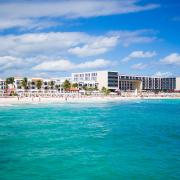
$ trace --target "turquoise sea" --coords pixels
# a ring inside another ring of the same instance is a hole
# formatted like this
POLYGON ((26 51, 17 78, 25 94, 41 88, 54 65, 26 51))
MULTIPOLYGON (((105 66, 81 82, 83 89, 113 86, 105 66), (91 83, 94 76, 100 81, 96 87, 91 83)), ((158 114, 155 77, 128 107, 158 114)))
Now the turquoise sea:
POLYGON ((143 180, 160 179, 164 180, 169 179, 180 179, 180 100, 135 100, 137 101, 97 103, 70 103, 42 105, 16 105, 3 107, 3 105, 0 106, 0 180, 62 180, 66 179, 71 180, 117 180, 122 179, 143 180))

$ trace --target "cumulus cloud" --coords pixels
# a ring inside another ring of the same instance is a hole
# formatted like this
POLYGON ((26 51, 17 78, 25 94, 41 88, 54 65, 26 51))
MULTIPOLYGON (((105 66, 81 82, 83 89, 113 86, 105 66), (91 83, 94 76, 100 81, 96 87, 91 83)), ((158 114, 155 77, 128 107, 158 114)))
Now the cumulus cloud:
POLYGON ((152 76, 159 77, 168 77, 172 76, 172 73, 170 72, 159 72, 161 71, 157 72, 152 76))
POLYGON ((57 26, 62 24, 63 23, 56 22, 52 20, 51 21, 49 20, 44 20, 40 19, 42 20, 36 19, 26 19, 24 18, 20 19, 16 19, 14 18, 10 19, 0 18, 0 30, 5 29, 16 28, 20 28, 22 30, 28 29, 29 30, 36 29, 34 30, 39 30, 47 28, 54 26, 57 26))
MULTIPOLYGON (((25 23, 20 23, 21 19, 32 19, 48 17, 53 18, 61 17, 69 19, 76 18, 85 18, 110 15, 132 13, 150 10, 160 7, 158 4, 149 4, 141 5, 139 0, 110 0, 112 1, 106 0, 101 1, 97 0, 63 0, 59 1, 55 0, 51 1, 33 1, 19 1, 15 2, 9 1, 5 2, 5 1, 0 3, 0 17, 7 20, 10 25, 14 21, 13 27, 16 26, 21 26, 25 23), (18 23, 15 25, 15 21, 18 23)), ((2 28, 4 26, 0 26, 2 28)))
POLYGON ((102 68, 106 67, 111 64, 113 63, 111 62, 110 64, 110 61, 102 59, 97 59, 93 61, 89 61, 82 63, 76 65, 75 68, 80 69, 89 69, 102 68))
POLYGON ((112 48, 113 47, 117 45, 118 41, 118 37, 116 36, 112 37, 102 37, 98 38, 93 42, 85 45, 81 47, 76 47, 69 49, 69 52, 76 55, 81 57, 88 56, 96 55, 105 53, 106 52, 112 48))
MULTIPOLYGON (((4 43, 3 44, 0 48, 0 52, 1 54, 16 55, 38 55, 38 54, 42 55, 51 53, 60 53, 64 50, 66 50, 71 47, 78 45, 82 43, 87 43, 91 37, 91 36, 88 35, 84 33, 74 32, 50 32, 48 33, 33 33, 17 35, 10 35, 2 36, 0 37, 0 41, 4 43)), ((94 38, 96 37, 92 37, 92 39, 94 38)))
POLYGON ((130 68, 137 70, 141 70, 147 67, 147 65, 142 63, 139 63, 134 65, 130 68))
POLYGON ((150 43, 156 40, 157 39, 155 35, 157 33, 153 30, 143 29, 142 30, 126 31, 113 31, 109 32, 109 35, 113 36, 117 36, 119 37, 119 41, 121 45, 122 44, 125 47, 127 47, 132 44, 145 43, 150 43))
POLYGON ((3 71, 16 68, 20 68, 26 66, 26 63, 20 58, 9 56, 4 56, 0 57, 0 71, 3 71))
POLYGON ((43 62, 39 64, 34 67, 33 66, 33 70, 44 71, 66 71, 80 69, 90 69, 103 68, 110 64, 110 61, 102 59, 97 59, 93 61, 85 61, 87 62, 77 64, 72 62, 68 60, 61 59, 61 60, 48 61, 44 62, 43 62))
POLYGON ((130 45, 131 43, 144 43, 144 39, 149 38, 152 42, 155 37, 149 37, 149 34, 144 34, 144 31, 138 30, 140 31, 121 31, 121 33, 108 33, 101 35, 90 35, 86 33, 78 32, 59 32, 37 33, 32 33, 17 35, 8 35, 0 36, 0 42, 4 42, 0 47, 0 55, 3 56, 7 55, 14 56, 33 56, 42 55, 55 54, 53 55, 67 54, 67 53, 76 55, 81 57, 98 55, 107 52, 117 45, 118 43, 123 45, 126 44, 130 45), (131 42, 128 40, 131 39, 131 42), (135 41, 133 42, 133 38, 135 41))
POLYGON ((180 65, 180 54, 177 53, 173 53, 169 55, 160 60, 160 62, 164 64, 175 65, 180 65))
POLYGON ((152 51, 145 51, 147 52, 141 51, 133 51, 133 52, 128 55, 128 56, 123 59, 122 58, 122 62, 126 62, 131 60, 134 59, 149 58, 156 56, 156 52, 154 51, 150 52, 152 51))

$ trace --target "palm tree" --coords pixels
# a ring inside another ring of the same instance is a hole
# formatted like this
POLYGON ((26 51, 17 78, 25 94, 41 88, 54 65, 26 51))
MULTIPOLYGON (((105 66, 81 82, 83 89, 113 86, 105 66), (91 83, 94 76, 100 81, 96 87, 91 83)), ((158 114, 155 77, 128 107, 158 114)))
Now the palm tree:
POLYGON ((85 85, 83 85, 82 89, 86 91, 88 90, 88 87, 85 85))
POLYGON ((6 86, 8 89, 8 85, 11 84, 11 88, 13 88, 14 81, 14 77, 10 77, 6 79, 6 86))
POLYGON ((70 89, 71 85, 71 83, 67 80, 65 80, 63 84, 64 85, 62 85, 65 90, 66 91, 70 89))
POLYGON ((51 89, 53 89, 55 84, 54 81, 50 81, 49 84, 51 89))
POLYGON ((104 87, 102 87, 101 92, 105 94, 106 90, 106 88, 104 87))
POLYGON ((102 87, 101 92, 106 95, 108 95, 110 92, 110 90, 104 87, 102 87))
POLYGON ((26 90, 28 89, 28 80, 25 76, 21 82, 22 87, 26 90))
POLYGON ((36 85, 37 89, 41 89, 42 85, 42 81, 41 80, 37 80, 36 85))
POLYGON ((95 85, 94 90, 97 91, 98 91, 98 89, 97 85, 95 85))
POLYGON ((61 85, 55 85, 55 89, 58 90, 59 90, 60 86, 61 85))
POLYGON ((74 88, 78 88, 78 83, 73 83, 72 86, 74 88))

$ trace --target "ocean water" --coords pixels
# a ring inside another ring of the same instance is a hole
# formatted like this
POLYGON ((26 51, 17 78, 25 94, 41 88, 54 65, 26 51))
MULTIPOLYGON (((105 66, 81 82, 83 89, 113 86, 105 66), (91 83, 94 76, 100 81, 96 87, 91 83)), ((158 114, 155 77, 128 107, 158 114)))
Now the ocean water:
POLYGON ((72 103, 41 105, 16 105, 4 107, 0 106, 0 180, 61 180, 65 179, 80 180, 109 180, 134 179, 132 180, 151 179, 163 180, 168 179, 180 179, 180 100, 140 100, 140 101, 97 103, 72 103))

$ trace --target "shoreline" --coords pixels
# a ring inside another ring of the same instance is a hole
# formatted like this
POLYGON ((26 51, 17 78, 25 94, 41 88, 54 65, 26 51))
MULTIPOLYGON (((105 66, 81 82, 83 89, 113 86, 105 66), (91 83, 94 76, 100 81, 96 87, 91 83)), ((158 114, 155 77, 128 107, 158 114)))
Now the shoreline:
POLYGON ((73 97, 64 98, 46 97, 36 97, 32 98, 28 97, 19 98, 15 97, 1 97, 0 100, 0 106, 10 105, 29 104, 43 104, 60 103, 90 103, 112 102, 124 101, 141 100, 157 100, 176 99, 180 100, 180 97, 169 97, 171 96, 163 97, 159 96, 149 97, 108 97, 110 96, 102 97, 90 97, 86 96, 88 97, 82 97, 76 98, 78 97, 71 98, 73 97))

